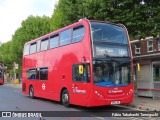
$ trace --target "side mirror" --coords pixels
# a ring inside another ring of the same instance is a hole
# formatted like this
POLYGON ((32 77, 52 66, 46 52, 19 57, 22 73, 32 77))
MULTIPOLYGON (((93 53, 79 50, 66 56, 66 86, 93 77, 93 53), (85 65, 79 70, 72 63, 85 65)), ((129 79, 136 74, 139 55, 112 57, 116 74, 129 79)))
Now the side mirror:
POLYGON ((83 74, 84 70, 83 65, 79 65, 79 74, 83 74))

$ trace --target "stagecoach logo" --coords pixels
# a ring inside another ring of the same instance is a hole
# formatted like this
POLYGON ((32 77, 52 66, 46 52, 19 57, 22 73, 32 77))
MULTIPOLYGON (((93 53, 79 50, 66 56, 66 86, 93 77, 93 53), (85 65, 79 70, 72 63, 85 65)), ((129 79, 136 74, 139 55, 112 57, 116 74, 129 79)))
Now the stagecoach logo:
POLYGON ((45 86, 46 87, 44 83, 42 85, 42 89, 45 90, 45 86))
POLYGON ((96 51, 98 55, 102 55, 107 54, 109 55, 114 52, 113 49, 109 48, 96 47, 96 51))
POLYGON ((109 90, 110 95, 111 94, 122 93, 124 91, 117 89, 119 88, 114 88, 114 90, 109 90))
POLYGON ((86 90, 79 90, 77 86, 76 87, 72 87, 73 89, 73 93, 86 94, 86 90))

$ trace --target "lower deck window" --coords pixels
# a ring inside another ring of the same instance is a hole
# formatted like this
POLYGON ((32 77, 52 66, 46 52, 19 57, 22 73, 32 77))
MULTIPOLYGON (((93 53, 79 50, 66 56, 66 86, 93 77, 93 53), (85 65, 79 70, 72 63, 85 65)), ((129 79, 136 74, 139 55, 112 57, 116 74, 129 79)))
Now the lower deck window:
POLYGON ((40 68, 40 80, 48 80, 48 68, 40 68))
POLYGON ((27 69, 27 79, 32 80, 48 80, 48 68, 46 67, 42 68, 35 68, 27 69))
POLYGON ((28 69, 27 72, 27 79, 34 80, 36 79, 37 74, 36 69, 28 69))

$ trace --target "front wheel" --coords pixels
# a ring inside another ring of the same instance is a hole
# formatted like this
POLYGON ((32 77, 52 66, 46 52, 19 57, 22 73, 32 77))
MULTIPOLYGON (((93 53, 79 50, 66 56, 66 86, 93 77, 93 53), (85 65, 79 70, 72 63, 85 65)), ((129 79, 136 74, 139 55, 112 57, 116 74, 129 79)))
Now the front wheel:
POLYGON ((61 98, 61 102, 63 106, 68 107, 70 106, 70 102, 69 93, 67 89, 65 89, 62 91, 61 98))
POLYGON ((30 86, 29 93, 29 95, 33 100, 34 96, 34 90, 33 86, 30 86))

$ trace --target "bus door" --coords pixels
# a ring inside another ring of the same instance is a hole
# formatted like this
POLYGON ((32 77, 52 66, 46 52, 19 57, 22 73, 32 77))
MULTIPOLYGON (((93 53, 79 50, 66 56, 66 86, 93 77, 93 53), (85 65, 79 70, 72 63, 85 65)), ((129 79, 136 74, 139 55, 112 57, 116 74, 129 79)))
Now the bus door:
POLYGON ((90 65, 88 64, 74 64, 72 68, 72 82, 73 80, 72 85, 72 98, 70 98, 74 101, 71 101, 75 104, 80 105, 86 105, 88 96, 89 96, 91 82, 90 84, 90 65))

